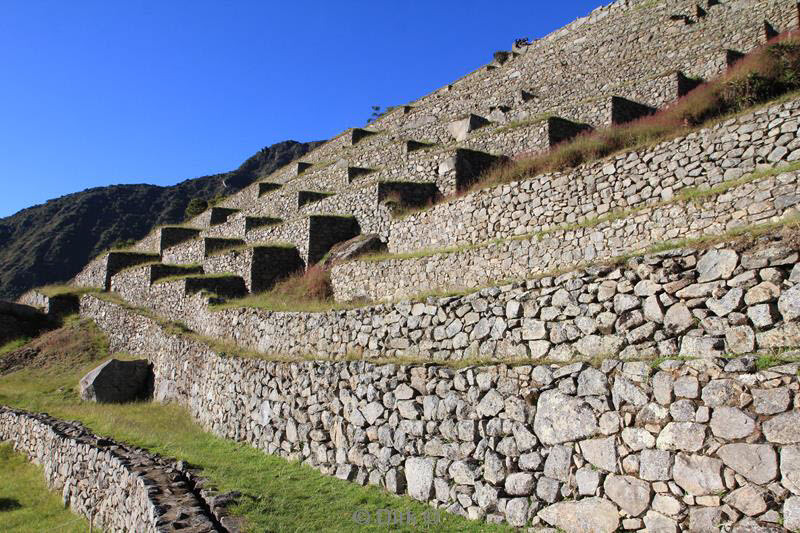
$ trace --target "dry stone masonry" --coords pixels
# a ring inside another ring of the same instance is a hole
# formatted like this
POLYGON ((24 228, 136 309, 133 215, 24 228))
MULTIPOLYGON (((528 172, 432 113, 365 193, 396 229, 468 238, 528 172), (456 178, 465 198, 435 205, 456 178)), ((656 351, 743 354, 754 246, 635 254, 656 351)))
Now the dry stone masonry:
POLYGON ((79 423, 58 420, 42 414, 35 414, 0 406, 0 441, 11 441, 17 451, 24 453, 35 463, 42 466, 48 485, 62 494, 64 504, 74 512, 92 520, 93 526, 110 531, 137 533, 182 531, 188 533, 223 532, 229 530, 221 525, 195 486, 198 480, 190 473, 180 470, 177 463, 172 463, 152 454, 94 435, 79 423))
MULTIPOLYGON (((709 250, 678 249, 628 259, 623 264, 594 266, 559 275, 483 289, 464 296, 432 297, 420 302, 402 302, 348 310, 313 313, 277 312, 251 308, 209 309, 209 298, 199 293, 188 297, 134 285, 116 288, 127 301, 180 321, 203 335, 226 339, 265 354, 277 354, 381 357, 414 356, 444 360, 483 358, 511 359, 522 358, 568 361, 576 356, 593 357, 612 355, 627 357, 686 355, 719 356, 728 353, 741 354, 800 346, 800 325, 794 321, 800 316, 800 271, 797 251, 784 241, 764 237, 740 252, 723 244, 709 250)), ((82 299, 82 308, 102 304, 93 296, 82 299)))
MULTIPOLYGON (((800 11, 795 0, 619 0, 543 38, 495 53, 493 62, 409 104, 388 110, 367 128, 352 128, 182 225, 158 228, 128 251, 111 251, 90 263, 71 283, 114 292, 116 299, 89 293, 80 298, 80 312, 108 334, 113 350, 147 358, 153 369, 155 399, 181 403, 209 430, 350 481, 373 484, 475 519, 568 531, 780 531, 800 529, 800 403, 797 362, 765 369, 765 362, 793 356, 800 343, 800 260, 795 233, 767 229, 799 220, 800 100, 796 96, 678 138, 562 172, 465 193, 492 165, 543 151, 588 130, 629 122, 670 104, 777 34, 797 29, 800 11), (329 266, 336 300, 364 305, 327 312, 278 312, 230 305, 230 298, 270 289, 279 279, 322 261, 329 266), (217 354, 200 336, 228 342, 265 359, 217 354), (406 255, 332 262, 368 249, 406 255), (718 237, 720 244, 675 245, 672 240, 718 237), (458 371, 432 361, 485 361, 458 371), (768 236, 731 240, 731 232, 768 232, 768 236), (400 357, 420 363, 390 364, 378 359, 400 357), (289 357, 315 360, 301 363, 268 361, 289 357), (455 289, 452 296, 415 297, 455 289)), ((0 430, 20 424, 17 447, 40 450, 54 422, 6 410, 0 413, 0 430)), ((106 503, 110 530, 127 512, 140 530, 156 527, 146 489, 132 510, 106 503)), ((68 484, 76 510, 99 496, 93 485, 70 484, 50 454, 45 463, 54 484, 68 484)), ((32 291, 21 302, 41 308, 59 308, 58 300, 32 291)), ((83 447, 69 445, 76 465, 84 464, 83 447)), ((106 448, 89 454, 111 461, 106 448)))
MULTIPOLYGON (((798 363, 758 371, 755 357, 730 358, 708 357, 690 361, 635 362, 606 359, 596 367, 581 362, 569 364, 490 365, 456 370, 435 365, 377 365, 364 362, 324 362, 286 363, 221 356, 195 340, 165 333, 157 323, 132 311, 85 296, 83 314, 93 317, 110 336, 113 349, 147 354, 154 366, 157 398, 186 405, 204 426, 221 436, 247 442, 271 454, 301 460, 327 473, 356 483, 377 485, 475 519, 555 527, 566 531, 679 530, 785 531, 800 528, 800 432, 798 363)), ((732 338, 747 338, 732 327, 732 338)), ((687 308, 685 320, 691 328, 692 316, 687 308)))

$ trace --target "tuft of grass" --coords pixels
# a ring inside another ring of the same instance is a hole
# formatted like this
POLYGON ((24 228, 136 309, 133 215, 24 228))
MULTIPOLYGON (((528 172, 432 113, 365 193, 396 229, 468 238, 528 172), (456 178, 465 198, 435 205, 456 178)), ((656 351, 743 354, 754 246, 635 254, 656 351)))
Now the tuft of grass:
POLYGON ((89 293, 101 292, 101 288, 89 287, 81 287, 63 284, 52 284, 34 289, 49 298, 66 295, 73 295, 78 296, 89 293))
POLYGON ((11 340, 0 346, 0 358, 7 354, 16 350, 20 348, 26 344, 30 341, 30 337, 23 337, 11 340))
POLYGON ((57 531, 68 533, 82 533, 89 530, 89 524, 86 519, 65 509, 58 494, 47 489, 43 468, 28 462, 24 454, 15 452, 10 443, 0 443, 0 509, 0 519, 4 531, 29 532, 57 531))

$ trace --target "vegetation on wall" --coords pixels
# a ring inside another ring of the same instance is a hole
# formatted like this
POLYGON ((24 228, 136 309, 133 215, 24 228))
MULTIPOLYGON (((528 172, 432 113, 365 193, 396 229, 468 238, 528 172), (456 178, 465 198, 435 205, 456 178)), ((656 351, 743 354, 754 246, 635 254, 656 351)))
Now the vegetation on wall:
POLYGON ((558 145, 546 153, 532 157, 524 155, 509 163, 495 167, 485 174, 472 188, 480 188, 528 178, 547 172, 568 170, 584 163, 600 159, 619 151, 632 149, 682 135, 707 123, 733 113, 739 113, 751 107, 800 89, 800 37, 790 33, 776 37, 769 43, 744 57, 724 75, 713 81, 702 84, 670 106, 656 113, 628 123, 585 133, 558 145))

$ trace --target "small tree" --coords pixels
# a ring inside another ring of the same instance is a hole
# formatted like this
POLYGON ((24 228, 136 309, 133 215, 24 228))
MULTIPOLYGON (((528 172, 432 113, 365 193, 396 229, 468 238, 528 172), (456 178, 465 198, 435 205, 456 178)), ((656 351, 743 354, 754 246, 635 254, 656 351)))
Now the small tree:
POLYGON ((185 211, 185 215, 187 220, 193 218, 198 215, 204 212, 208 207, 208 203, 205 199, 199 198, 193 198, 189 203, 185 211))

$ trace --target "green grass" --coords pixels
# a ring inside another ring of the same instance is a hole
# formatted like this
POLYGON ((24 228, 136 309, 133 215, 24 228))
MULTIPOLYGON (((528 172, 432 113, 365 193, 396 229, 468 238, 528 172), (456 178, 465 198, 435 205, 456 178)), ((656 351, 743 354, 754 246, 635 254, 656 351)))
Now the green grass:
POLYGON ((48 490, 42 468, 28 462, 25 454, 14 452, 10 443, 0 443, 0 508, 0 523, 4 532, 33 533, 48 531, 57 531, 61 533, 83 533, 89 530, 88 521, 64 508, 59 494, 48 490))
POLYGON ((102 290, 101 289, 92 287, 81 287, 63 284, 53 284, 37 288, 35 290, 49 298, 65 295, 72 295, 79 296, 83 294, 99 292, 102 290))
MULTIPOLYGON (((239 490, 244 496, 233 511, 246 519, 250 531, 296 532, 303 531, 384 531, 386 526, 356 527, 352 519, 353 512, 360 510, 389 509, 405 513, 410 511, 419 518, 432 508, 405 497, 397 497, 375 487, 363 487, 323 475, 310 467, 268 455, 249 446, 212 436, 195 423, 184 408, 148 403, 117 405, 82 403, 73 390, 79 377, 96 363, 81 368, 44 372, 23 371, 0 378, 0 403, 36 411, 45 411, 56 417, 81 421, 95 432, 167 456, 185 460, 203 468, 201 476, 207 478, 221 491, 239 490)), ((427 531, 511 531, 509 528, 469 520, 442 512, 442 522, 427 531)), ((395 531, 416 531, 420 529, 400 526, 395 531)), ((6 489, 5 479, 0 486, 0 494, 6 489)))
POLYGON ((31 340, 27 337, 20 338, 9 341, 2 345, 0 345, 0 358, 9 353, 27 344, 31 340))

